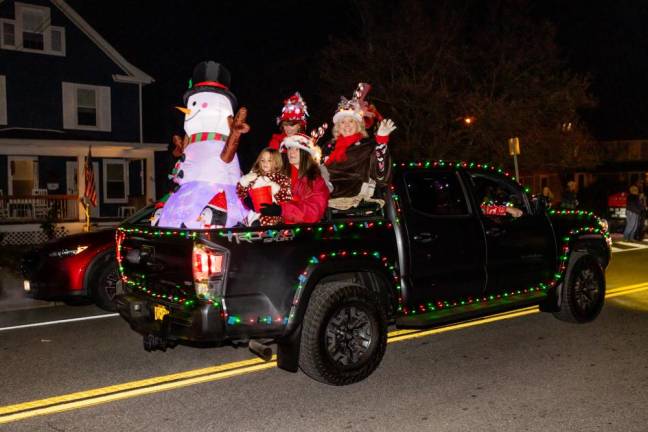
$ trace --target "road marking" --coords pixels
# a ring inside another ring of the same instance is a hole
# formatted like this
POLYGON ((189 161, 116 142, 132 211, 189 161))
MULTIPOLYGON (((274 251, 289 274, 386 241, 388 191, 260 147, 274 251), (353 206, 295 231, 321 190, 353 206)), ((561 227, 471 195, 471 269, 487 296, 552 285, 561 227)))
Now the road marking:
POLYGON ((76 318, 61 320, 51 321, 36 323, 22 325, 7 327, 0 328, 0 331, 5 331, 25 328, 45 326, 57 324, 74 322, 97 319, 115 317, 120 315, 117 313, 110 314, 106 314, 84 317, 76 318))
MULTIPOLYGON (((220 380, 276 367, 276 356, 269 362, 256 358, 172 374, 64 395, 22 403, 0 407, 0 424, 12 422, 38 416, 58 413, 97 405, 114 401, 156 393, 197 384, 220 380)), ((503 320, 516 318, 540 312, 536 305, 469 321, 428 330, 396 330, 388 334, 388 344, 476 326, 503 320)), ((606 299, 648 290, 648 282, 614 288, 607 291, 606 299)))
POLYGON ((648 245, 645 245, 641 243, 634 243, 622 241, 617 241, 616 244, 617 244, 633 248, 637 249, 641 249, 648 248, 648 245))

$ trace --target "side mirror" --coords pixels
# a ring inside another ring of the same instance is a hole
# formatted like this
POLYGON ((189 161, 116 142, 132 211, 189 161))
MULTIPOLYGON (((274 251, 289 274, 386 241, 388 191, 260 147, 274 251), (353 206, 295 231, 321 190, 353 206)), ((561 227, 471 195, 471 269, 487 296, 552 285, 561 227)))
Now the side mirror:
POLYGON ((534 214, 540 214, 545 212, 549 207, 549 203, 547 198, 542 195, 534 195, 532 198, 532 205, 534 212, 534 214))

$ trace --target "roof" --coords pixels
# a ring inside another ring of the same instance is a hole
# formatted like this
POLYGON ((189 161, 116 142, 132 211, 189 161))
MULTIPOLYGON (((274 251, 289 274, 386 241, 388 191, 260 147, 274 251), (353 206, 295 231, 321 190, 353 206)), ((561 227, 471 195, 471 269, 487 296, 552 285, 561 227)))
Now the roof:
POLYGON ((63 0, 49 0, 74 24, 98 47, 117 65, 124 71, 125 75, 113 75, 113 79, 118 82, 149 84, 155 81, 152 77, 147 74, 130 63, 96 31, 75 11, 63 0))

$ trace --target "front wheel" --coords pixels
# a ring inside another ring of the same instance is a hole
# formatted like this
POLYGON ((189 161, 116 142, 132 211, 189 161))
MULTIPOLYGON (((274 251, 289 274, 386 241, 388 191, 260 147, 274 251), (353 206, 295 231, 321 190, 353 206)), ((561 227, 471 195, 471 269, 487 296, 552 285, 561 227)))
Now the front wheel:
POLYGON ((311 378, 324 383, 334 385, 345 385, 358 382, 369 376, 377 367, 381 361, 385 351, 387 338, 387 328, 385 312, 376 294, 364 286, 346 282, 333 282, 318 286, 310 299, 304 318, 299 359, 299 368, 311 378))
POLYGON ((598 261, 593 257, 589 255, 582 255, 575 260, 562 289, 560 300, 559 310, 553 314, 557 318, 564 321, 576 323, 584 323, 592 321, 598 316, 602 309, 604 303, 605 293, 605 280, 603 271, 598 261))
POLYGON ((98 276, 93 287, 94 293, 94 298, 96 305, 105 310, 113 312, 116 311, 116 305, 114 301, 116 294, 117 283, 119 278, 117 265, 112 258, 101 263, 101 267, 98 272, 98 276))

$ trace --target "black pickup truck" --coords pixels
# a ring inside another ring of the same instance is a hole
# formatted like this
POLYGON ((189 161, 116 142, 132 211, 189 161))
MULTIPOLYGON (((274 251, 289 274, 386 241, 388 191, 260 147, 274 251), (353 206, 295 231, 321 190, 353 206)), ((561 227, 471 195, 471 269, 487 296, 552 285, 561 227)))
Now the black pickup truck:
POLYGON ((601 310, 605 295, 605 270, 610 258, 610 241, 604 221, 587 211, 549 211, 507 173, 487 164, 433 161, 394 164, 393 182, 384 195, 384 206, 372 204, 345 211, 328 210, 325 220, 317 224, 205 230, 177 230, 125 224, 117 230, 117 258, 122 279, 116 301, 120 315, 143 337, 146 350, 165 349, 180 343, 192 345, 248 345, 253 352, 268 360, 272 355, 271 344, 276 344, 278 367, 295 373, 298 368, 314 379, 337 386, 360 381, 372 373, 384 355, 389 324, 401 328, 426 328, 535 304, 564 321, 583 323, 595 319, 601 310))

